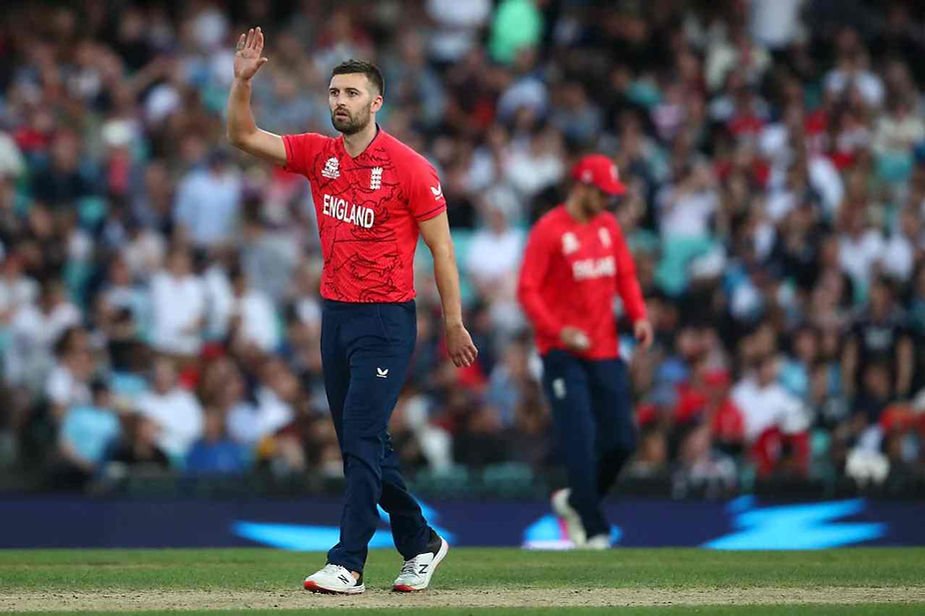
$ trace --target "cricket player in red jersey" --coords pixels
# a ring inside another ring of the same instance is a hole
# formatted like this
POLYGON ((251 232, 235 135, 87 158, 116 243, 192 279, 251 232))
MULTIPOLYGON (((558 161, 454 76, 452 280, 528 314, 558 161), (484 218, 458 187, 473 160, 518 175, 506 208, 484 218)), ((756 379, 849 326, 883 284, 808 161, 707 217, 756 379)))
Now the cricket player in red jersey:
POLYGON ((379 128, 374 118, 383 105, 384 84, 380 71, 372 64, 351 60, 334 67, 328 91, 332 123, 341 134, 337 139, 310 133, 280 136, 257 128, 250 107, 251 80, 267 59, 261 55, 265 37, 258 27, 239 37, 234 63, 234 80, 229 97, 227 130, 230 141, 239 149, 309 178, 318 222, 323 258, 321 293, 324 300, 321 345, 326 392, 344 461, 346 487, 339 542, 328 553, 326 566, 304 580, 304 588, 318 592, 354 594, 364 592, 363 572, 369 543, 378 525, 377 503, 389 514, 394 541, 405 562, 392 588, 398 591, 424 590, 449 547, 425 521, 418 503, 407 491, 386 429, 406 376, 417 335, 413 280, 413 260, 419 233, 433 254, 435 276, 442 303, 447 348, 455 366, 467 366, 476 360, 477 351, 462 321, 459 283, 443 193, 436 171, 423 157, 379 128))
POLYGON ((518 291, 519 299, 534 328, 536 343, 543 360, 543 388, 551 404, 558 443, 567 468, 569 487, 552 494, 552 508, 566 523, 567 532, 576 547, 596 549, 610 548, 610 527, 602 510, 602 501, 635 448, 636 439, 631 407, 631 393, 626 365, 619 357, 614 304, 618 295, 634 327, 635 336, 644 348, 650 346, 653 336, 631 255, 615 216, 604 209, 610 200, 626 192, 612 161, 604 155, 588 155, 579 160, 572 172, 574 183, 564 204, 552 209, 536 223, 529 236, 521 270, 518 291))

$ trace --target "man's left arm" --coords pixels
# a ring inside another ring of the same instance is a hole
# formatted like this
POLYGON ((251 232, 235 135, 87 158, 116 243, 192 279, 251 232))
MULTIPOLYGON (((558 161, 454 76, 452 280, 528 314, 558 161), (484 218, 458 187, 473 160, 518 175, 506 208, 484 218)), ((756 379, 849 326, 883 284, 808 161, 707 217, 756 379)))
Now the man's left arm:
POLYGON ((653 342, 653 329, 648 319, 645 303, 636 273, 635 263, 621 230, 617 226, 614 243, 617 277, 617 289, 627 314, 633 323, 635 337, 644 348, 648 348, 653 342))
POLYGON ((470 336, 463 323, 462 315, 460 285, 454 250, 450 233, 447 214, 444 210, 438 215, 419 222, 419 227, 422 237, 433 255, 435 280, 441 300, 448 352, 456 367, 470 366, 475 360, 478 352, 470 336))

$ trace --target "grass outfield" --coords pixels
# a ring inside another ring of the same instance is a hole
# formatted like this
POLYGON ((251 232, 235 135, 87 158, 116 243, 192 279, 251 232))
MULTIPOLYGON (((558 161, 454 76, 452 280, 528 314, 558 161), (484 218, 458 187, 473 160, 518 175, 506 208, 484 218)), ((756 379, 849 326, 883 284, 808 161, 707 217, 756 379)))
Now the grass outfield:
POLYGON ((229 614, 233 613, 268 614, 310 609, 312 614, 344 614, 347 610, 381 614, 442 616, 558 613, 646 615, 741 614, 752 616, 803 615, 888 615, 925 614, 925 549, 900 548, 894 549, 867 548, 809 552, 722 552, 687 549, 620 549, 603 552, 531 552, 503 549, 453 549, 435 577, 432 589, 411 596, 388 592, 401 562, 395 551, 372 551, 366 571, 367 594, 351 597, 314 595, 300 590, 302 578, 324 564, 324 554, 287 552, 259 549, 173 550, 50 550, 0 551, 0 612, 44 614, 131 612, 135 614, 229 614))

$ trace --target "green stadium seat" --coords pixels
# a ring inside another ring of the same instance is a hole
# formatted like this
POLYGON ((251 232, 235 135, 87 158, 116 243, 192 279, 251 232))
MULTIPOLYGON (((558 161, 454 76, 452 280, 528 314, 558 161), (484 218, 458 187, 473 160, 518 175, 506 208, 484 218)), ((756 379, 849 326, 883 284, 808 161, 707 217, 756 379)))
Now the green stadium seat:
POLYGON ((533 471, 527 464, 511 462, 487 466, 482 473, 483 488, 488 492, 503 497, 512 497, 529 495, 533 491, 535 479, 533 471))
POLYGON ((100 223, 107 215, 107 205, 105 201, 98 197, 85 197, 79 201, 77 205, 79 222, 82 227, 93 227, 100 223))
POLYGON ((826 458, 828 456, 831 444, 831 434, 825 430, 820 429, 812 431, 811 440, 811 457, 815 460, 826 458))
POLYGON ((439 470, 423 469, 418 472, 411 484, 414 491, 424 493, 436 497, 455 497, 464 495, 470 491, 471 484, 469 468, 456 465, 447 469, 439 470))
POLYGON ((65 266, 64 271, 64 275, 65 283, 69 293, 70 298, 83 310, 88 310, 85 296, 86 284, 93 272, 93 266, 89 263, 74 261, 68 261, 65 266))
POLYGON ((911 152, 891 152, 878 155, 875 160, 875 165, 877 177, 881 180, 887 183, 902 183, 907 181, 911 177, 914 166, 914 160, 911 152))
POLYGON ((714 240, 708 236, 700 237, 675 237, 664 239, 661 244, 662 256, 656 269, 655 276, 656 282, 660 288, 670 295, 679 295, 685 288, 688 281, 688 265, 692 260, 709 252, 715 245, 714 240))

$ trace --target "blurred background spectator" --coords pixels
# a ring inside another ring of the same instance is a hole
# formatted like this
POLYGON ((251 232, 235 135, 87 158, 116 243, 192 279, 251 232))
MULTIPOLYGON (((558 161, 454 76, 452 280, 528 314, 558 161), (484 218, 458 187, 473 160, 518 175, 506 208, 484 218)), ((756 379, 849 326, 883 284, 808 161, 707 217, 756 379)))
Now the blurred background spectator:
POLYGON ((382 126, 429 157, 442 176, 460 265, 467 318, 482 354, 474 367, 458 371, 445 359, 434 283, 425 251, 418 272, 418 344, 409 380, 392 420, 393 445, 420 483, 439 475, 443 487, 479 471, 490 481, 532 482, 549 470, 549 419, 537 382, 539 365, 513 292, 527 226, 561 198, 571 161, 591 149, 613 155, 630 190, 616 210, 635 255, 658 339, 652 353, 634 353, 630 338, 620 343, 633 374, 641 446, 626 478, 661 481, 671 493, 721 495, 748 487, 751 479, 834 480, 847 476, 922 477, 925 472, 925 68, 925 4, 921 1, 827 0, 421 0, 343 1, 197 0, 187 3, 86 0, 76 3, 7 2, 0 38, 0 466, 62 488, 152 473, 338 477, 342 470, 320 375, 319 249, 308 185, 301 178, 236 155, 224 144, 223 119, 236 33, 258 23, 267 34, 269 65, 254 84, 255 117, 269 131, 332 133, 324 92, 331 66, 352 55, 379 62, 388 81, 382 126))

